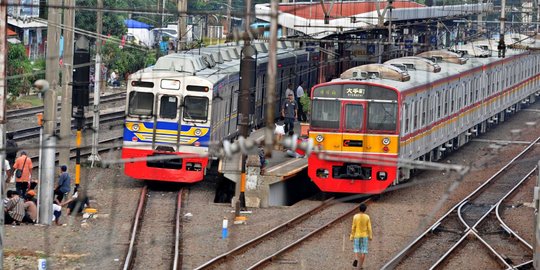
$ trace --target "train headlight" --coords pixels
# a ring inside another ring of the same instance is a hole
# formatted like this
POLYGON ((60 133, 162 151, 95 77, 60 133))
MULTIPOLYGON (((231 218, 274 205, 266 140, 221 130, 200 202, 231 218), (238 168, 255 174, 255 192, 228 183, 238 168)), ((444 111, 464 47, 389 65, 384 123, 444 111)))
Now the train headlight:
POLYGON ((202 133, 201 129, 196 129, 194 132, 195 136, 201 136, 202 133))
POLYGON ((377 180, 386 180, 387 178, 387 172, 383 171, 378 171, 377 174, 377 180))
POLYGON ((324 138, 324 136, 320 134, 316 136, 315 140, 319 143, 323 142, 324 138))
POLYGON ((136 132, 139 131, 140 127, 139 124, 133 124, 132 129, 132 130, 136 132))
POLYGON ((388 137, 384 137, 382 141, 383 145, 389 145, 391 141, 390 140, 388 137))

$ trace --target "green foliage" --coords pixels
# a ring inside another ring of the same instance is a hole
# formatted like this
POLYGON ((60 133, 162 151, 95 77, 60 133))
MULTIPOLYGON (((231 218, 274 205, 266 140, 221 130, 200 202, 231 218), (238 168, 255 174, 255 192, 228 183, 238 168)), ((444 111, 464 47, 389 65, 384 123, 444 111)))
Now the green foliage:
POLYGON ((8 86, 8 92, 16 96, 20 94, 28 93, 32 84, 31 80, 32 78, 32 65, 30 61, 27 57, 25 47, 21 44, 9 44, 8 55, 7 75, 10 77, 7 82, 8 86))
POLYGON ((310 97, 309 97, 305 94, 300 98, 300 102, 302 106, 303 110, 306 114, 309 114, 311 110, 311 102, 310 97))
POLYGON ((132 73, 155 63, 156 59, 156 51, 152 50, 146 50, 142 48, 138 47, 134 45, 127 46, 121 49, 118 44, 109 41, 105 43, 103 47, 102 54, 103 61, 108 65, 109 69, 116 70, 119 75, 127 73, 132 73))
MULTIPOLYGON (((127 14, 123 13, 117 13, 109 12, 103 14, 103 35, 111 35, 119 37, 126 33, 127 30, 124 24, 124 19, 127 19, 127 14)), ((94 32, 96 31, 96 11, 87 11, 77 10, 75 18, 75 27, 94 32)), ((129 8, 129 2, 125 0, 104 0, 104 8, 110 7, 115 9, 122 8, 129 8)), ((97 7, 97 0, 77 0, 77 6, 84 7, 97 7)))

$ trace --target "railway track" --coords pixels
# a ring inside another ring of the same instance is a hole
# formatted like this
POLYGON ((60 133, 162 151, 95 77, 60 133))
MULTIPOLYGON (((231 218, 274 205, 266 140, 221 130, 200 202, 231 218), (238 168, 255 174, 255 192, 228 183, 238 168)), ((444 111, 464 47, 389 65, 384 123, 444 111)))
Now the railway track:
POLYGON ((175 192, 169 191, 150 191, 147 185, 142 189, 133 223, 129 246, 124 263, 123 269, 162 269, 169 268, 174 270, 182 268, 181 251, 181 218, 182 196, 184 189, 175 192), (174 237, 170 236, 174 233, 174 237))
MULTIPOLYGON (((495 260, 494 266, 487 267, 500 267, 500 269, 507 269, 521 267, 527 267, 532 264, 532 247, 501 221, 498 209, 501 203, 507 197, 528 178, 532 175, 536 168, 537 158, 540 154, 539 137, 529 145, 519 154, 483 184, 455 206, 386 264, 382 269, 410 269, 419 267, 425 269, 432 269, 439 268, 460 256, 458 251, 469 245, 469 250, 482 248, 486 254, 495 260), (511 239, 504 236, 496 235, 504 232, 516 238, 511 239)), ((461 268, 464 260, 460 260, 461 268)))
POLYGON ((198 267, 195 269, 251 269, 260 268, 271 263, 274 259, 278 258, 296 246, 312 236, 322 232, 326 228, 327 228, 353 213, 357 210, 357 205, 351 208, 349 204, 336 203, 335 199, 330 199, 325 201, 318 206, 297 216, 290 220, 249 241, 225 253, 218 256, 198 267))
MULTIPOLYGON (((16 118, 32 117, 39 113, 43 112, 43 106, 35 106, 35 107, 20 109, 7 111, 7 116, 8 120, 16 118)), ((125 93, 116 93, 100 97, 100 104, 116 102, 125 100, 125 93)), ((60 101, 57 105, 59 112, 61 107, 60 101)), ((90 98, 90 104, 93 104, 93 98, 90 98)))
MULTIPOLYGON (((23 141, 39 137, 39 132, 41 128, 40 126, 33 126, 35 127, 26 128, 9 132, 7 133, 13 134, 15 141, 23 141)), ((117 121, 123 119, 125 115, 125 111, 121 110, 123 111, 118 111, 110 113, 100 114, 100 124, 117 121)), ((93 115, 85 118, 85 125, 91 125, 93 120, 93 115)), ((75 120, 73 120, 71 126, 72 129, 76 129, 76 125, 75 120)), ((61 123, 57 123, 57 132, 59 132, 60 124, 61 123)))
MULTIPOLYGON (((98 142, 101 146, 97 148, 99 153, 107 152, 111 150, 117 149, 122 147, 121 141, 123 138, 121 135, 120 137, 116 137, 108 139, 101 140, 98 142)), ((85 157, 91 155, 91 145, 81 147, 81 157, 85 157)), ((38 159, 39 161, 39 155, 30 156, 34 168, 38 168, 40 164, 39 165, 38 159)), ((76 148, 70 148, 70 159, 76 159, 76 148)), ((56 151, 56 158, 58 158, 59 153, 56 151)), ((58 159, 55 160, 58 162, 58 159)))

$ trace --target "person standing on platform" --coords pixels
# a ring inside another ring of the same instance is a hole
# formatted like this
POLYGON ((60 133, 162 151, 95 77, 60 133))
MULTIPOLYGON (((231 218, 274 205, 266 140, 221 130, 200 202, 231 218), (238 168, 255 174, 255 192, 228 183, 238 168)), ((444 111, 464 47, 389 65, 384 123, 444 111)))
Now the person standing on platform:
POLYGON ((31 173, 33 166, 31 159, 27 155, 26 151, 21 151, 20 157, 16 159, 13 169, 15 169, 16 185, 16 190, 19 195, 24 198, 26 192, 30 185, 31 173))
POLYGON ((285 125, 284 130, 286 134, 290 131, 288 130, 294 130, 294 122, 297 117, 297 103, 294 99, 294 96, 291 94, 288 95, 288 100, 286 100, 282 107, 282 109, 281 113, 284 118, 284 121, 285 125))
POLYGON ((285 99, 287 99, 289 95, 289 94, 293 94, 294 96, 294 93, 292 89, 293 88, 293 84, 291 83, 290 82, 287 86, 287 88, 285 92, 285 99))
POLYGON ((362 203, 359 207, 360 213, 354 215, 352 224, 352 228, 350 238, 353 242, 353 248, 355 255, 355 259, 353 263, 353 267, 359 266, 360 269, 362 269, 366 254, 368 253, 368 240, 372 240, 372 230, 370 218, 365 212, 368 207, 362 203))
POLYGON ((70 192, 71 188, 71 181, 69 173, 67 171, 67 166, 63 164, 60 168, 60 174, 57 187, 55 188, 55 192, 54 192, 59 203, 61 203, 65 195, 70 192))
POLYGON ((7 136, 6 147, 6 159, 9 163, 9 165, 10 169, 7 171, 7 175, 6 182, 9 182, 13 174, 13 168, 16 158, 17 158, 18 146, 14 139, 14 137, 12 133, 7 133, 6 138, 7 136))
POLYGON ((302 103, 301 105, 300 99, 305 95, 304 86, 304 81, 300 81, 299 85, 296 91, 296 99, 298 106, 298 117, 297 115, 298 121, 300 121, 301 122, 306 120, 306 117, 304 113, 302 103))

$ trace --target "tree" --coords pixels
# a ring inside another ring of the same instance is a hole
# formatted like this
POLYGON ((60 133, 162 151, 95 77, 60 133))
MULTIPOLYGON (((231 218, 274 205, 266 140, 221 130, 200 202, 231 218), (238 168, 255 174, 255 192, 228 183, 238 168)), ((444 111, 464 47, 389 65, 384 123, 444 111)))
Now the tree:
POLYGON ((30 88, 32 84, 31 80, 32 78, 31 71, 32 73, 32 65, 30 61, 27 57, 25 47, 21 44, 9 44, 8 53, 8 62, 7 69, 8 83, 7 81, 8 92, 16 96, 20 94, 28 93, 30 88))
POLYGON ((155 63, 156 59, 155 55, 156 51, 154 50, 146 50, 145 48, 136 46, 132 44, 121 49, 118 44, 108 41, 103 47, 102 55, 104 63, 108 65, 109 69, 115 70, 119 75, 124 74, 130 74, 155 63))

